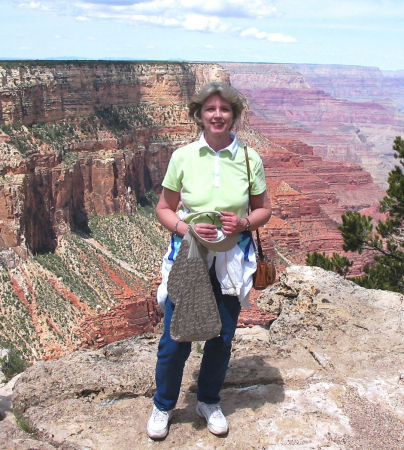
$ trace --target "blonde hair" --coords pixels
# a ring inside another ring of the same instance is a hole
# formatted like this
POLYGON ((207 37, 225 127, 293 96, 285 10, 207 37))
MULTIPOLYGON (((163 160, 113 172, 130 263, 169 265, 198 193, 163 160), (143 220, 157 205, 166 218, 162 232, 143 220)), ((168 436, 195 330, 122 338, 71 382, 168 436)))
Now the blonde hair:
POLYGON ((203 124, 200 117, 202 106, 206 99, 215 94, 217 94, 225 100, 231 105, 233 113, 233 122, 232 127, 237 120, 239 119, 244 108, 245 97, 234 88, 231 86, 223 82, 212 82, 202 87, 199 92, 192 97, 190 102, 188 105, 188 116, 193 119, 199 127, 203 129, 203 124))

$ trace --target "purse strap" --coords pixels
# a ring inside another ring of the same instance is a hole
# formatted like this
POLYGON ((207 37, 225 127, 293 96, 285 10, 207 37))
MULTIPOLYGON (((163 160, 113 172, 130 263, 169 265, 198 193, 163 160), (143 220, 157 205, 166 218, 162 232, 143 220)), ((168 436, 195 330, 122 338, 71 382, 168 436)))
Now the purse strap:
MULTIPOLYGON (((251 194, 250 171, 250 168, 248 154, 247 147, 245 144, 244 148, 246 164, 247 168, 248 181, 248 185, 249 197, 251 194)), ((256 231, 257 245, 258 255, 261 260, 264 256, 261 243, 258 227, 256 231)), ((248 203, 248 209, 250 212, 250 203, 248 203)))

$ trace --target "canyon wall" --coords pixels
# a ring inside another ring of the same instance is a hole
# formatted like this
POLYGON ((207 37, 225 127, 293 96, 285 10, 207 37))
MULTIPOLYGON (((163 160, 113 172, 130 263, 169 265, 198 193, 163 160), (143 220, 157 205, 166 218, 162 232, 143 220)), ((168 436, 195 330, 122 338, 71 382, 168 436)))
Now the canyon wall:
POLYGON ((17 347, 29 359, 57 357, 81 346, 100 346, 126 336, 152 330, 162 318, 154 296, 162 254, 169 238, 144 207, 151 209, 148 193, 159 190, 172 150, 195 138, 197 129, 187 116, 185 105, 193 92, 209 80, 228 81, 228 74, 216 64, 149 63, 47 63, 41 64, 4 63, 0 68, 0 253, 2 284, 0 291, 1 338, 17 347), (102 221, 98 227, 92 217, 111 217, 114 222, 102 221), (134 218, 120 227, 125 215, 134 218))
POLYGON ((208 80, 229 81, 226 72, 219 66, 211 64, 192 65, 176 63, 157 64, 101 63, 53 64, 48 65, 0 67, 0 121, 4 128, 22 126, 18 132, 0 134, 0 172, 3 176, 0 199, 0 215, 2 222, 0 230, 0 247, 21 249, 24 244, 33 252, 54 251, 56 244, 56 236, 67 229, 86 229, 87 216, 122 212, 130 214, 136 210, 137 203, 148 191, 158 189, 173 149, 190 140, 195 133, 195 127, 187 117, 185 106, 193 92, 208 80), (122 121, 119 133, 94 125, 94 119, 78 129, 78 123, 88 118, 94 118, 97 111, 114 112, 113 107, 129 109, 131 125, 125 128, 127 121, 122 121), (55 150, 55 142, 41 139, 37 124, 59 124, 63 148, 55 150), (16 142, 27 147, 24 155, 15 149, 16 142), (72 154, 76 161, 65 162, 72 154), (75 131, 69 136, 66 129, 75 131))
POLYGON ((334 98, 365 102, 370 101, 375 101, 389 108, 403 110, 404 108, 404 75, 403 71, 382 71, 376 67, 333 65, 291 64, 286 67, 291 67, 295 69, 304 76, 304 78, 311 87, 320 89, 329 94, 334 98))
MULTIPOLYGON (((0 167, 4 182, 1 187, 0 206, 1 215, 0 244, 3 248, 13 247, 24 256, 24 249, 37 253, 55 250, 58 236, 71 230, 88 231, 88 216, 122 213, 132 214, 148 191, 158 191, 173 149, 195 138, 197 131, 187 115, 185 106, 193 92, 209 80, 229 81, 229 75, 221 66, 212 64, 165 64, 101 63, 55 64, 47 66, 9 67, 2 68, 2 86, 0 90, 1 111, 4 131, 0 138, 1 156, 0 167), (57 127, 62 140, 58 148, 47 139, 42 128, 49 124, 57 127), (7 134, 7 126, 21 127, 7 134), (17 144, 25 144, 24 154, 17 144)), ((299 263, 303 262, 306 251, 314 249, 335 250, 340 248, 341 241, 335 225, 346 208, 358 209, 371 207, 381 198, 382 192, 359 164, 326 162, 316 155, 316 147, 304 142, 304 133, 287 133, 287 124, 279 125, 283 114, 280 110, 269 120, 261 114, 257 105, 272 109, 285 103, 283 95, 289 92, 290 102, 295 102, 295 119, 311 120, 318 103, 325 97, 335 106, 339 102, 323 93, 315 102, 313 91, 300 73, 289 67, 265 65, 248 65, 248 77, 245 65, 224 65, 230 72, 232 83, 246 94, 250 104, 248 113, 239 125, 239 134, 243 141, 256 148, 263 156, 273 203, 275 228, 282 223, 288 228, 281 246, 292 248, 299 263), (313 223, 320 217, 330 224, 318 234, 302 230, 314 228, 305 224, 307 216, 313 223), (265 89, 272 93, 269 104, 266 97, 257 98, 265 89), (290 245, 291 234, 297 237, 296 245, 290 245), (278 131, 274 133, 274 116, 277 120, 278 131), (307 93, 305 102, 300 96, 295 93, 307 93), (270 141, 262 135, 274 137, 270 141)), ((347 120, 347 112, 340 106, 329 113, 335 115, 334 120, 347 120)), ((328 140, 340 140, 346 145, 341 136, 327 135, 328 140)), ((274 236, 279 243, 283 231, 274 236)), ((381 120, 388 120, 387 116, 380 113, 381 120)), ((362 113, 355 109, 356 118, 362 113)))
MULTIPOLYGON (((4 284, 1 291, 0 313, 5 319, 0 336, 7 337, 30 358, 57 357, 79 346, 101 346, 130 335, 154 329, 161 315, 155 301, 155 288, 159 281, 159 264, 167 243, 167 234, 156 221, 152 212, 153 198, 159 192, 172 150, 197 138, 199 131, 187 115, 186 105, 194 91, 211 80, 230 82, 247 95, 247 109, 236 129, 241 141, 255 148, 262 155, 273 215, 261 232, 265 252, 276 261, 279 270, 291 263, 304 263, 307 251, 341 251, 342 239, 337 229, 341 215, 346 209, 361 210, 374 208, 384 193, 362 166, 364 157, 357 148, 370 148, 358 138, 356 120, 380 121, 385 127, 392 118, 384 107, 337 100, 319 89, 313 90, 303 75, 293 68, 279 65, 234 65, 171 63, 49 62, 41 64, 4 63, 0 68, 0 259, 4 284), (339 157, 329 161, 324 159, 333 146, 339 157), (348 136, 354 143, 348 152, 348 136)), ((267 324, 274 319, 255 309, 242 313, 240 325, 267 324)), ((369 167, 379 167, 377 157, 369 151, 369 167)), ((356 262, 355 271, 359 274, 364 258, 356 262)))
POLYGON ((43 64, 8 64, 0 65, 1 86, 0 93, 0 122, 29 125, 34 122, 46 122, 62 120, 68 117, 90 116, 98 108, 109 105, 127 105, 142 102, 151 103, 157 106, 184 103, 195 92, 195 88, 205 84, 207 80, 228 80, 227 74, 220 66, 213 64, 161 63, 101 62, 79 62, 67 63, 49 61, 43 64))
MULTIPOLYGON (((268 229, 268 240, 273 251, 286 265, 291 261, 304 263, 307 251, 341 252, 342 239, 337 227, 343 213, 348 209, 363 211, 373 211, 384 194, 382 187, 386 184, 387 162, 367 143, 358 138, 357 122, 379 123, 380 127, 392 122, 399 125, 401 119, 399 113, 393 117, 380 105, 373 106, 369 103, 356 103, 334 98, 317 88, 313 89, 305 77, 294 68, 286 65, 270 64, 222 63, 224 67, 229 70, 231 83, 249 99, 249 126, 269 139, 270 145, 259 147, 264 162, 273 210, 273 215, 264 232, 268 229), (336 155, 332 158, 327 157, 328 153, 336 155), (378 177, 375 181, 373 175, 378 177)), ((359 274, 362 261, 357 261, 355 272, 359 274)))
POLYGON ((392 146, 395 136, 404 134, 404 116, 398 108, 404 87, 401 78, 386 78, 378 69, 363 67, 263 64, 239 63, 222 63, 229 72, 232 84, 248 97, 252 113, 250 123, 252 127, 272 139, 284 139, 297 140, 312 146, 314 154, 328 161, 356 163, 360 165, 372 175, 373 179, 382 189, 386 189, 388 172, 394 167, 395 161, 393 155, 392 146), (396 93, 389 80, 393 80, 400 88, 396 93))

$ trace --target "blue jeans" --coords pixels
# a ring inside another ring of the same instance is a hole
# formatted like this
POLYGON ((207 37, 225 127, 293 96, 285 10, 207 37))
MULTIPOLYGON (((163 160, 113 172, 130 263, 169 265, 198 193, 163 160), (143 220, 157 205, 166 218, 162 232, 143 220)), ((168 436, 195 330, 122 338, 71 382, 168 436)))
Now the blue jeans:
MULTIPOLYGON (((210 271, 210 276, 222 323, 221 335, 206 341, 198 380, 197 400, 209 404, 219 403, 220 399, 219 393, 222 388, 231 354, 232 340, 234 336, 241 307, 238 297, 222 294, 219 283, 216 277, 213 265, 210 271)), ((165 411, 173 409, 178 401, 185 363, 189 356, 191 349, 191 342, 177 342, 170 338, 170 324, 175 305, 167 298, 164 319, 164 331, 159 344, 157 356, 156 375, 157 391, 153 400, 158 409, 165 411)))

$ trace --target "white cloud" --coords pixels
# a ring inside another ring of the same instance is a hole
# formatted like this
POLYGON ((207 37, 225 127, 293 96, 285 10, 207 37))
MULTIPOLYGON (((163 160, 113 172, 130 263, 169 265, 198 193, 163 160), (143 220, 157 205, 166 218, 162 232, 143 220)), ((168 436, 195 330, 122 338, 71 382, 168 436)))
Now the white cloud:
POLYGON ((176 28, 191 31, 211 33, 225 33, 240 36, 259 39, 267 39, 274 42, 292 42, 296 40, 290 36, 285 36, 280 33, 272 34, 257 29, 253 27, 243 31, 238 21, 241 19, 255 22, 260 20, 278 17, 280 14, 273 0, 211 0, 76 0, 42 0, 37 2, 33 1, 23 4, 36 9, 47 7, 53 7, 63 15, 70 14, 78 21, 102 20, 107 21, 113 20, 137 25, 176 28))
POLYGON ((169 11, 173 14, 196 14, 229 18, 252 18, 256 19, 274 17, 278 16, 279 13, 273 1, 265 0, 251 0, 247 2, 244 0, 138 0, 120 0, 116 1, 98 0, 81 0, 74 5, 88 11, 104 11, 109 10, 110 13, 115 12, 118 14, 163 14, 169 11))
POLYGON ((281 33, 268 33, 264 31, 259 31, 256 27, 251 27, 240 32, 240 36, 250 38, 261 39, 259 40, 265 39, 272 42, 282 42, 287 43, 296 42, 295 38, 291 36, 286 36, 281 33))
POLYGON ((34 9, 39 9, 41 7, 41 3, 39 2, 29 2, 27 3, 20 3, 17 5, 21 8, 34 9))
POLYGON ((18 7, 28 9, 47 10, 52 10, 51 5, 48 6, 42 2, 36 2, 32 1, 30 2, 22 3, 18 3, 18 7))
POLYGON ((227 31, 231 28, 230 25, 223 22, 217 17, 210 17, 196 14, 192 14, 187 16, 182 23, 183 27, 188 30, 199 31, 207 31, 217 33, 222 33, 227 31))
MULTIPOLYGON (((251 0, 247 2, 243 0, 171 0, 129 1, 121 0, 106 4, 105 0, 85 0, 75 4, 81 10, 82 16, 90 19, 113 20, 125 21, 136 24, 178 28, 193 31, 213 33, 227 33, 239 35, 241 27, 234 23, 233 19, 264 18, 275 17, 279 15, 278 11, 273 2, 265 0, 251 0)), ((295 42, 294 38, 280 34, 271 34, 257 30, 255 34, 250 32, 243 36, 261 39, 267 39, 274 42, 295 42)))
POLYGON ((139 3, 142 1, 130 0, 87 0, 86 3, 97 4, 113 5, 120 6, 131 5, 135 3, 139 3))
POLYGON ((180 0, 181 6, 186 10, 201 14, 212 15, 229 18, 254 18, 258 19, 263 18, 275 17, 279 15, 278 11, 273 2, 265 0, 252 0, 248 1, 242 0, 180 0))
POLYGON ((174 18, 167 18, 163 16, 145 15, 133 15, 129 16, 123 15, 116 15, 112 16, 106 13, 99 13, 95 18, 107 20, 110 19, 116 19, 122 21, 128 21, 134 24, 149 25, 159 26, 166 27, 182 27, 180 21, 174 18))
POLYGON ((88 15, 95 18, 106 14, 110 18, 116 17, 121 21, 124 16, 128 20, 132 20, 133 15, 152 15, 159 16, 164 15, 173 18, 177 18, 180 22, 185 17, 189 15, 199 15, 207 17, 217 17, 231 19, 238 18, 261 19, 265 18, 278 17, 280 14, 273 0, 249 0, 248 2, 244 0, 110 0, 80 0, 76 1, 72 0, 43 0, 39 2, 32 1, 28 3, 21 3, 24 7, 37 8, 50 8, 65 12, 69 10, 76 16, 84 16, 88 15))

